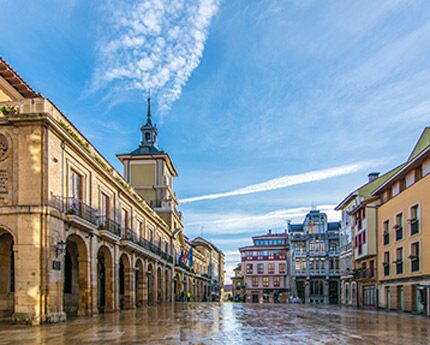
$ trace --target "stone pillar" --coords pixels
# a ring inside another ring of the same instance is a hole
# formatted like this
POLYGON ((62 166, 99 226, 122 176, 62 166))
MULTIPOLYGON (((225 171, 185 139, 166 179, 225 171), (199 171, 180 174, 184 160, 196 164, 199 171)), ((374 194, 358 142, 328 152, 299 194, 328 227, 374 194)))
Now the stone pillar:
POLYGON ((406 311, 413 312, 415 308, 415 297, 413 293, 413 289, 412 285, 404 285, 404 310, 406 311))
POLYGON ((91 236, 89 244, 89 284, 89 300, 90 315, 92 316, 98 314, 97 303, 97 246, 97 237, 91 236))
POLYGON ((112 264, 113 264, 112 269, 113 269, 112 273, 113 283, 113 307, 112 309, 116 311, 120 309, 119 290, 119 255, 120 257, 119 251, 119 247, 116 245, 114 245, 112 264))
POLYGON ((308 278, 305 282, 305 302, 306 304, 310 303, 310 281, 308 278))
POLYGON ((329 304, 329 282, 328 278, 324 281, 323 288, 324 304, 329 304))

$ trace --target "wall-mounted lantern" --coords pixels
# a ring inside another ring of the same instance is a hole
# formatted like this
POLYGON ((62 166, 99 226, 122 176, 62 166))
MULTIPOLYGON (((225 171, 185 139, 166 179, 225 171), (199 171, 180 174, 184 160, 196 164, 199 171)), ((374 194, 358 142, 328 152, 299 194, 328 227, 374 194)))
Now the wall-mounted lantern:
POLYGON ((56 252, 56 257, 60 256, 62 254, 66 253, 66 241, 65 243, 62 239, 60 242, 58 242, 55 248, 56 252))

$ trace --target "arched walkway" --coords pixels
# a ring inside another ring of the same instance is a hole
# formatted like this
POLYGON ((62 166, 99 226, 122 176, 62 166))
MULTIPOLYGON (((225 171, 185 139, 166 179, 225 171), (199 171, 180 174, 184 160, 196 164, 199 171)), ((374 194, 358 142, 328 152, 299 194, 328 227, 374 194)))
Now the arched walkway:
POLYGON ((177 273, 174 278, 174 297, 175 301, 179 301, 180 300, 181 290, 182 292, 180 276, 177 273))
POLYGON ((130 261, 128 255, 122 254, 119 261, 119 293, 120 309, 128 309, 132 307, 132 299, 131 278, 131 268, 130 261))
POLYGON ((63 310, 69 315, 87 315, 89 303, 88 299, 89 295, 88 278, 88 265, 87 248, 85 242, 80 236, 73 234, 66 239, 66 250, 64 262, 64 275, 63 298, 63 310))
POLYGON ((162 279, 163 281, 162 272, 162 271, 160 267, 158 267, 157 272, 157 303, 162 303, 163 301, 163 284, 162 279))
POLYGON ((145 286, 144 281, 144 271, 143 266, 144 268, 142 261, 138 259, 135 264, 135 289, 136 307, 140 307, 143 306, 144 302, 144 290, 145 286))
POLYGON ((0 229, 0 318, 9 318, 14 312, 14 304, 15 282, 15 261, 13 248, 14 242, 12 235, 5 231, 0 229))
POLYGON ((150 262, 147 267, 147 273, 146 271, 147 277, 147 285, 148 305, 154 304, 155 302, 155 288, 154 269, 152 264, 150 262))
POLYGON ((109 311, 113 311, 113 283, 112 256, 110 251, 106 246, 102 246, 98 251, 97 260, 97 306, 99 312, 109 311))
POLYGON ((170 275, 169 270, 166 269, 165 272, 165 280, 164 278, 165 286, 165 300, 166 302, 170 302, 171 297, 170 294, 171 296, 170 290, 171 292, 170 285, 171 285, 170 280, 170 275))

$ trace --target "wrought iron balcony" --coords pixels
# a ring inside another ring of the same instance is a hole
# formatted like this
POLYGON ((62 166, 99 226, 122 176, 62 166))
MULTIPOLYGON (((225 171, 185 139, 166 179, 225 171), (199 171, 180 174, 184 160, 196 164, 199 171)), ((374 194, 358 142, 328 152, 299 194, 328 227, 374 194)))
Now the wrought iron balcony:
POLYGON ((76 198, 68 197, 63 198, 56 196, 52 196, 50 201, 50 205, 56 208, 62 212, 68 215, 74 215, 83 219, 95 225, 99 224, 98 223, 98 214, 97 210, 91 207, 82 201, 76 198))
POLYGON ((105 216, 101 216, 100 218, 99 216, 99 229, 106 230, 116 235, 117 236, 121 236, 121 228, 120 224, 113 220, 105 216))
POLYGON ((369 279, 375 277, 375 271, 374 269, 366 268, 361 268, 353 270, 354 278, 358 280, 363 279, 369 279))

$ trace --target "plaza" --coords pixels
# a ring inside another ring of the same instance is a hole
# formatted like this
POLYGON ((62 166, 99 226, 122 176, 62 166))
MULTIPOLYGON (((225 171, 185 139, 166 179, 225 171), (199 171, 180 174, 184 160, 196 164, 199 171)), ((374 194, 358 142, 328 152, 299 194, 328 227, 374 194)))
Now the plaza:
POLYGON ((60 324, 29 327, 0 324, 0 345, 61 344, 73 345, 78 344, 234 344, 396 344, 409 344, 422 345, 430 343, 430 321, 423 317, 406 314, 354 310, 337 306, 323 305, 244 304, 226 303, 192 303, 165 304, 139 309, 103 314, 93 317, 79 317, 60 324))

